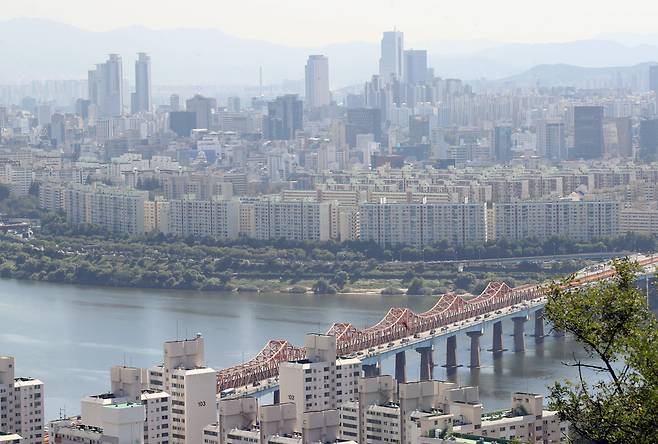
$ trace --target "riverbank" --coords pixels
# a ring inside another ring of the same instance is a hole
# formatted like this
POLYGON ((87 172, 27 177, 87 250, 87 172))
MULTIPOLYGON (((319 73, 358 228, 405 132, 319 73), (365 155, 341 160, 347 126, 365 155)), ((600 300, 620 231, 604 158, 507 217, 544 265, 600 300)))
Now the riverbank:
POLYGON ((490 281, 503 281, 511 286, 540 282, 565 276, 591 262, 583 259, 556 261, 549 258, 540 261, 484 262, 440 262, 377 260, 369 258, 367 253, 347 250, 322 250, 311 244, 292 244, 285 248, 272 246, 218 246, 195 243, 191 245, 180 241, 142 241, 104 238, 97 236, 58 236, 50 235, 24 240, 9 236, 0 236, 0 277, 45 282, 146 289, 246 292, 334 294, 338 292, 355 295, 376 294, 396 295, 405 294, 437 295, 449 292, 479 294, 490 281))

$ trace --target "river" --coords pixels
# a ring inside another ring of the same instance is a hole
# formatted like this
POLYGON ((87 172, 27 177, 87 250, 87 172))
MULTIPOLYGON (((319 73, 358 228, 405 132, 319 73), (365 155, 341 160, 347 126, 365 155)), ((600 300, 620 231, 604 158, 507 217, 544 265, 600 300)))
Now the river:
MULTIPOLYGON (((415 311, 424 311, 435 303, 435 297, 255 294, 209 293, 91 287, 8 280, 0 280, 0 355, 15 355, 17 376, 31 376, 45 381, 46 420, 55 419, 61 411, 69 415, 79 413, 79 400, 85 395, 109 391, 109 368, 114 365, 150 366, 161 361, 163 341, 192 336, 198 332, 205 336, 207 365, 219 369, 253 357, 269 339, 288 339, 301 346, 306 332, 326 332, 333 321, 351 322, 358 327, 375 324, 391 306, 406 306, 415 311)), ((485 349, 491 346, 491 331, 482 338, 482 368, 472 372, 467 366, 469 344, 465 335, 458 338, 458 361, 465 366, 459 368, 455 377, 461 385, 477 384, 486 410, 508 407, 512 391, 528 391, 546 394, 547 385, 560 376, 576 377, 575 369, 560 364, 581 350, 570 338, 548 338, 538 346, 530 335, 533 322, 527 322, 526 353, 507 352, 495 360, 485 349)), ((418 354, 407 353, 408 379, 418 379, 418 354)), ((511 350, 511 325, 504 324, 505 344, 511 350)), ((440 343, 434 359, 439 365, 445 362, 443 348, 440 343)), ((385 373, 392 374, 394 362, 393 358, 383 363, 385 373)), ((446 379, 445 369, 436 366, 435 378, 446 379)))

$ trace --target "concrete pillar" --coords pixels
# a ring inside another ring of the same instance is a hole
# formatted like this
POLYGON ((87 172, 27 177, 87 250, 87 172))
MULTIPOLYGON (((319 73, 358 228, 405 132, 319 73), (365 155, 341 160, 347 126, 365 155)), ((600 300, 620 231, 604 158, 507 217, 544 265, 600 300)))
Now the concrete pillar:
POLYGON ((480 368, 480 338, 484 333, 481 331, 472 331, 466 333, 469 337, 471 341, 470 348, 470 368, 480 368))
POLYGON ((379 376, 379 369, 377 365, 378 364, 365 364, 361 366, 363 367, 364 375, 366 377, 372 377, 379 376))
POLYGON ((433 349, 431 345, 427 347, 420 347, 415 350, 421 355, 420 364, 420 380, 423 381, 429 380, 433 378, 433 357, 432 359, 433 349))
POLYGON ((514 352, 525 352, 524 326, 527 321, 527 317, 523 317, 513 317, 512 320, 514 324, 514 334, 513 332, 514 340, 514 352))
POLYGON ((503 347, 503 336, 502 321, 498 321, 493 323, 493 332, 492 349, 488 350, 494 353, 501 353, 506 350, 503 347))
POLYGON ((457 367, 456 348, 457 350, 457 337, 453 335, 448 337, 446 341, 446 364, 445 366, 448 371, 454 371, 457 367))
POLYGON ((404 350, 403 351, 397 352, 395 358, 395 378, 398 383, 407 383, 406 376, 406 354, 404 350))
POLYGON ((273 393, 273 404, 280 404, 280 389, 275 389, 275 390, 273 393))
POLYGON ((535 324, 534 328, 535 330, 534 334, 535 338, 535 342, 539 343, 543 341, 545 335, 544 328, 544 311, 545 310, 541 309, 535 312, 535 324))

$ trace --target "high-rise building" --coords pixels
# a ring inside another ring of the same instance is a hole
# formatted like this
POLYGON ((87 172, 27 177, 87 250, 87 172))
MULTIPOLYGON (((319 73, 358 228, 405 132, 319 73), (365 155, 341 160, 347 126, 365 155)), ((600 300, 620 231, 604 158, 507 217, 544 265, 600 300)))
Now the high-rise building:
POLYGON ((216 370, 205 366, 204 343, 203 337, 199 334, 193 339, 165 342, 164 347, 164 360, 163 364, 153 367, 149 371, 149 384, 153 390, 162 390, 171 395, 171 408, 170 413, 171 429, 169 434, 170 444, 203 443, 203 430, 207 425, 216 422, 216 370))
POLYGON ((344 403, 355 401, 358 397, 358 381, 361 374, 361 362, 358 358, 346 359, 336 359, 336 337, 318 334, 307 334, 305 342, 306 358, 299 361, 281 363, 279 372, 281 399, 293 402, 296 408, 298 424, 303 424, 303 415, 307 412, 335 409, 344 403))
POLYGON ((271 140, 290 140, 294 139, 296 131, 303 129, 303 104, 296 94, 288 94, 283 96, 277 97, 275 101, 268 102, 268 114, 264 118, 263 130, 265 138, 271 140))
POLYGON ((346 139, 349 146, 354 147, 356 146, 357 135, 362 134, 372 134, 375 142, 381 142, 382 129, 381 128, 381 113, 380 109, 374 108, 351 108, 347 110, 346 135, 346 139))
POLYGON ((137 61, 135 63, 135 80, 136 90, 131 97, 131 112, 134 114, 140 112, 149 112, 151 109, 151 64, 150 57, 145 53, 139 53, 137 61))
POLYGON ((411 49, 404 51, 404 55, 403 76, 405 83, 417 85, 418 84, 423 84, 427 82, 428 67, 427 56, 427 50, 415 50, 411 49))
POLYGON ((649 67, 649 89, 654 92, 658 94, 658 65, 653 66, 649 67))
POLYGON ((189 111, 173 111, 169 113, 169 128, 174 132, 180 137, 190 137, 191 132, 196 126, 196 113, 189 111))
POLYGON ((212 122, 213 110, 216 109, 217 104, 215 98, 208 98, 198 94, 186 101, 186 108, 188 112, 194 112, 196 117, 195 122, 195 129, 212 129, 212 122))
POLYGON ((323 55, 309 55, 305 70, 305 100, 307 108, 311 109, 329 105, 331 99, 329 85, 329 79, 328 58, 323 55))
POLYGON ((496 161, 505 163, 511 161, 513 157, 512 148, 512 128, 509 126, 497 126, 494 128, 493 135, 492 146, 493 156, 496 161))
POLYGON ((172 94, 170 97, 170 111, 175 112, 180 110, 180 96, 177 94, 172 94))
POLYGON ((541 121, 537 123, 537 153, 540 155, 552 160, 566 160, 566 138, 565 127, 562 122, 541 121))
POLYGON ((18 435, 23 438, 20 442, 24 444, 41 444, 44 439, 44 415, 43 402, 44 384, 36 378, 15 377, 15 362, 13 357, 7 356, 0 356, 0 431, 18 435))
POLYGON ((97 108, 97 117, 115 117, 123 114, 123 83, 122 60, 121 56, 114 54, 110 54, 108 60, 104 63, 96 65, 96 69, 88 72, 88 79, 89 99, 97 108))
POLYGON ((658 119, 649 119, 640 121, 640 149, 643 156, 654 158, 658 155, 658 119))
POLYGON ((574 109, 574 148, 570 157, 574 159, 596 159, 603 157, 604 148, 603 125, 603 107, 599 106, 576 106, 574 109))
POLYGON ((401 80, 403 75, 403 62, 404 40, 403 33, 395 30, 393 31, 384 32, 381 42, 381 54, 379 62, 379 70, 380 76, 384 83, 388 83, 394 80, 401 80))

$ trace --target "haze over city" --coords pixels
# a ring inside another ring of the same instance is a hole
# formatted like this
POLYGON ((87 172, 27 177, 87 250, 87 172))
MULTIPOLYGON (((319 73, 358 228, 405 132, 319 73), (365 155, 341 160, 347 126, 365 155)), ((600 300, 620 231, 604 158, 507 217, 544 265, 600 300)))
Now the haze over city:
POLYGON ((647 1, 459 2, 405 1, 139 1, 28 0, 3 4, 0 25, 0 444, 411 444, 610 443, 655 444, 658 440, 658 279, 658 33, 655 28, 658 6, 647 1))

